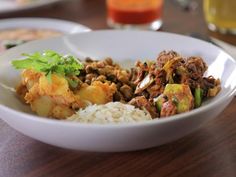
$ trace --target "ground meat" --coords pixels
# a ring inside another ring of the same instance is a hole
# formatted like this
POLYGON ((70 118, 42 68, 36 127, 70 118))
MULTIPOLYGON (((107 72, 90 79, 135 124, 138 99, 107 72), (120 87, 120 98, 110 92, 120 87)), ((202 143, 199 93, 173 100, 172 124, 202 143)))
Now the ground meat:
POLYGON ((212 88, 214 88, 217 84, 216 83, 216 79, 211 76, 207 77, 204 77, 203 80, 203 86, 202 84, 203 88, 207 89, 212 88))
POLYGON ((174 115, 177 113, 177 108, 175 104, 170 100, 164 103, 163 104, 161 110, 160 117, 165 117, 169 116, 174 115))
POLYGON ((124 96, 122 95, 120 91, 116 91, 114 95, 113 96, 113 101, 116 101, 125 102, 124 96))
POLYGON ((202 80, 201 85, 200 85, 204 92, 203 91, 203 96, 206 97, 212 97, 216 95, 221 89, 220 84, 220 80, 218 79, 213 78, 215 77, 210 76, 208 77, 204 77, 202 80))
POLYGON ((202 77, 204 73, 207 69, 207 65, 206 64, 201 57, 190 57, 189 59, 188 57, 185 67, 186 67, 189 74, 189 77, 195 80, 196 80, 202 77))
POLYGON ((124 86, 120 87, 120 91, 124 97, 125 100, 127 101, 131 100, 134 94, 133 90, 130 86, 126 85, 122 85, 124 86))
POLYGON ((155 118, 159 116, 158 115, 156 107, 143 96, 139 96, 134 98, 128 103, 132 105, 133 105, 138 108, 142 109, 146 109, 150 114, 153 117, 151 118, 155 118))
POLYGON ((199 86, 200 84, 201 86, 202 79, 196 80, 189 78, 187 78, 185 82, 182 83, 190 86, 189 87, 193 90, 199 86))
POLYGON ((141 64, 141 62, 140 61, 138 65, 143 67, 144 68, 143 70, 146 74, 144 78, 143 76, 141 81, 141 77, 139 78, 135 81, 136 83, 135 94, 138 95, 144 95, 147 99, 156 97, 162 93, 164 89, 164 85, 166 84, 166 74, 165 70, 159 69, 157 68, 156 63, 149 63, 148 66, 149 70, 147 72, 145 65, 147 64, 141 64), (140 82, 137 82, 138 81, 140 82))
POLYGON ((133 83, 134 83, 137 77, 137 75, 138 73, 136 68, 131 68, 131 72, 129 80, 133 83))
POLYGON ((136 67, 136 72, 135 70, 136 74, 136 78, 133 78, 134 81, 132 82, 136 85, 141 81, 143 80, 146 74, 147 72, 148 74, 149 68, 146 62, 143 63, 139 61, 137 61, 135 65, 136 67))
POLYGON ((176 57, 180 56, 177 52, 173 51, 164 51, 162 52, 161 52, 157 58, 157 65, 160 69, 161 68, 169 61, 176 57))
POLYGON ((153 84, 155 85, 153 85, 148 88, 147 87, 147 91, 149 94, 150 99, 151 98, 155 98, 156 97, 162 93, 163 93, 164 89, 165 88, 161 85, 153 84))
POLYGON ((154 79, 151 74, 148 74, 148 76, 147 74, 143 80, 139 82, 135 90, 135 94, 139 94, 140 93, 151 85, 154 81, 154 79))

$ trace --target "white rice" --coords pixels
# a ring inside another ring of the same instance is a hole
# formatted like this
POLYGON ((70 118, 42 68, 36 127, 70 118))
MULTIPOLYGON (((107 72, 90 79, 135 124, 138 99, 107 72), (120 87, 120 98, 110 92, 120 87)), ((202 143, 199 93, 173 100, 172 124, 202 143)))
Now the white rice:
POLYGON ((125 104, 118 102, 112 102, 102 105, 92 105, 88 106, 84 109, 79 110, 78 112, 67 119, 67 120, 86 123, 97 123, 101 124, 114 123, 121 123, 138 122, 150 120, 152 120, 150 114, 146 111, 141 110, 131 105, 125 104))

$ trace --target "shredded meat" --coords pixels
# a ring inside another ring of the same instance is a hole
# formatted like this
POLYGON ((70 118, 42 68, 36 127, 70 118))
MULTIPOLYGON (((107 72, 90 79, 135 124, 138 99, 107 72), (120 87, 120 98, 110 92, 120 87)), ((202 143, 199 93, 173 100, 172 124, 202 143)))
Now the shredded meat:
POLYGON ((202 77, 204 73, 207 69, 207 65, 206 64, 203 60, 202 58, 198 57, 191 57, 187 59, 186 67, 188 71, 189 75, 189 77, 195 80, 196 80, 202 77))
POLYGON ((134 98, 128 103, 132 105, 133 105, 138 108, 142 109, 146 109, 150 114, 152 117, 153 118, 159 117, 158 116, 158 114, 155 106, 150 102, 143 96, 139 96, 134 98))
POLYGON ((219 92, 221 90, 220 81, 219 79, 215 79, 214 77, 210 76, 209 77, 203 78, 202 86, 200 87, 204 88, 205 91, 204 94, 205 97, 212 97, 216 96, 219 92))
POLYGON ((127 101, 128 99, 128 101, 132 99, 133 95, 133 90, 130 86, 126 85, 122 85, 124 86, 120 87, 120 91, 126 100, 127 101))
MULTIPOLYGON (((144 62, 138 61, 135 68, 132 68, 131 73, 132 74, 131 81, 136 87, 134 93, 134 97, 141 99, 138 97, 142 96, 148 100, 151 100, 158 97, 159 95, 163 94, 166 84, 181 84, 188 85, 193 95, 196 88, 201 88, 203 97, 204 98, 215 96, 220 90, 220 81, 212 77, 202 77, 207 69, 207 65, 206 64, 201 57, 190 57, 186 59, 174 51, 163 51, 158 55, 156 62, 144 62)), ((176 106, 169 102, 167 104, 166 102, 162 111, 162 115, 168 116, 169 115, 176 114, 176 106)), ((133 102, 136 99, 132 99, 133 102)))
POLYGON ((169 116, 174 115, 177 113, 177 108, 175 104, 171 101, 170 100, 164 103, 163 104, 160 115, 160 117, 165 117, 169 116))
POLYGON ((161 94, 162 92, 163 94, 164 88, 164 87, 160 85, 156 84, 154 84, 148 88, 147 89, 148 94, 149 92, 150 98, 154 98, 161 94))
POLYGON ((157 66, 161 68, 169 61, 176 57, 177 57, 180 55, 176 52, 171 50, 172 51, 162 51, 157 58, 157 66))

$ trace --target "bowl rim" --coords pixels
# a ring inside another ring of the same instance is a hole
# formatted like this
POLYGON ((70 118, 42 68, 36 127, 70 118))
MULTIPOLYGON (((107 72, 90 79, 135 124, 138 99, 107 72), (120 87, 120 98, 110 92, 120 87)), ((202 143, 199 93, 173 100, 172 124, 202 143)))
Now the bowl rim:
POLYGON ((31 9, 35 9, 40 7, 47 6, 52 4, 57 3, 61 1, 66 1, 64 0, 55 0, 47 1, 43 0, 45 1, 40 0, 42 1, 31 2, 26 4, 22 6, 17 6, 17 4, 14 5, 9 8, 3 9, 0 10, 0 14, 8 13, 17 12, 18 12, 31 9))
MULTIPOLYGON (((109 123, 105 124, 93 123, 87 123, 72 121, 52 119, 45 117, 34 115, 16 110, 6 106, 0 103, 0 112, 2 111, 8 114, 12 114, 12 115, 27 119, 27 120, 45 124, 53 124, 59 126, 80 127, 89 128, 115 128, 136 127, 140 127, 158 124, 162 124, 189 118, 193 116, 211 109, 211 108, 215 108, 222 103, 228 100, 228 99, 232 99, 236 91, 236 84, 234 88, 230 88, 225 94, 221 96, 207 104, 200 107, 184 113, 178 114, 164 118, 160 118, 162 119, 157 118, 147 121, 136 122, 122 123, 116 124, 118 123, 109 123)), ((213 46, 218 50, 223 53, 227 55, 227 60, 230 60, 236 67, 236 61, 226 52, 217 46, 213 45, 212 43, 191 37, 174 33, 164 32, 142 31, 131 31, 139 33, 142 32, 147 33, 160 34, 176 36, 186 38, 190 38, 207 44, 213 46)), ((31 45, 31 44, 54 39, 59 38, 71 37, 76 36, 82 33, 77 33, 75 34, 69 34, 62 36, 48 39, 44 39, 35 41, 32 41, 15 48, 13 48, 2 54, 0 58, 5 56, 3 55, 9 51, 13 53, 15 49, 25 45, 31 45)), ((81 34, 95 33, 112 32, 122 32, 126 33, 128 31, 118 30, 97 30, 95 31, 91 31, 81 34)), ((2 118, 4 120, 8 118, 2 118)))
POLYGON ((13 18, 9 18, 1 19, 0 22, 0 31, 4 31, 5 30, 22 28, 25 29, 45 29, 57 31, 62 33, 66 35, 81 32, 87 32, 92 30, 88 27, 82 24, 76 22, 63 19, 54 18, 44 17, 15 17, 13 18), (60 28, 63 26, 64 26, 64 28, 60 28), (73 31, 70 29, 74 29, 73 31), (66 26, 67 28, 67 29, 65 28, 66 26))

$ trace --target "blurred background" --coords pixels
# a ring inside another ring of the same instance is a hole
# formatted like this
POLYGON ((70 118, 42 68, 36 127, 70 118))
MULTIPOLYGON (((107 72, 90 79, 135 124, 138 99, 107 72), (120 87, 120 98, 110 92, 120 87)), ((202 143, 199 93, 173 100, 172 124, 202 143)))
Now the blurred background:
MULTIPOLYGON (((236 25, 236 0, 106 0, 0 0, 0 54, 8 49, 29 41, 61 35, 92 30, 122 28, 122 23, 125 23, 125 29, 144 29, 149 26, 153 22, 157 21, 152 29, 153 30, 176 33, 194 37, 210 42, 222 48, 236 58, 236 37, 235 33, 236 25), (141 14, 149 8, 153 10, 152 17, 147 21, 141 14), (145 9, 138 7, 136 3, 142 3, 145 2, 151 2, 144 5, 145 9), (127 17, 124 13, 128 13, 130 20, 126 21, 127 17), (123 15, 118 15, 121 9, 123 15), (134 17, 137 13, 139 18, 134 17)), ((24 176, 45 176, 44 173, 50 176, 76 176, 80 175, 85 176, 114 176, 113 173, 115 171, 118 176, 133 174, 139 174, 140 170, 146 171, 143 176, 153 175, 157 174, 161 176, 181 176, 236 177, 235 118, 234 120, 236 100, 234 98, 233 102, 219 118, 203 127, 200 131, 176 142, 154 149, 130 153, 124 153, 98 154, 94 153, 88 154, 81 152, 68 151, 41 143, 18 133, 4 123, 0 119, 0 177, 24 176), (151 169, 154 173, 147 171, 151 169)))
MULTIPOLYGON (((161 12, 160 13, 162 23, 156 28, 161 31, 172 32, 191 36, 208 41, 220 46, 236 57, 234 45, 236 45, 235 28, 236 30, 236 13, 234 13, 234 9, 236 9, 236 0, 162 0, 153 0, 157 2, 162 1, 161 12)), ((0 0, 0 20, 19 17, 38 17, 62 19, 82 24, 94 30, 105 29, 112 28, 107 21, 108 11, 106 7, 106 0, 0 0)), ((131 1, 129 0, 124 2, 131 1)), ((135 2, 141 1, 139 0, 135 2)))

